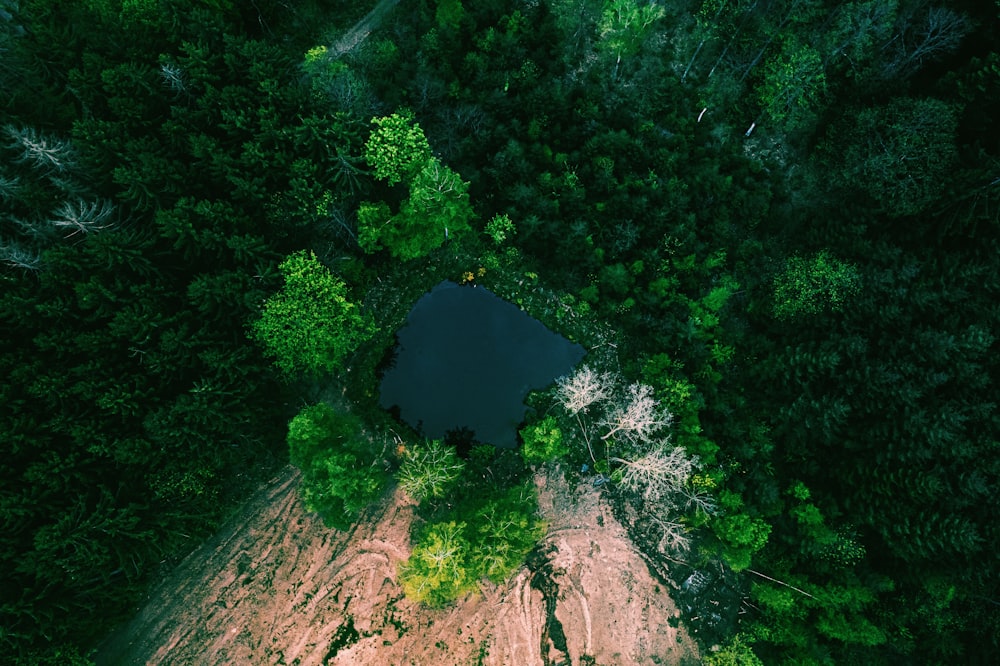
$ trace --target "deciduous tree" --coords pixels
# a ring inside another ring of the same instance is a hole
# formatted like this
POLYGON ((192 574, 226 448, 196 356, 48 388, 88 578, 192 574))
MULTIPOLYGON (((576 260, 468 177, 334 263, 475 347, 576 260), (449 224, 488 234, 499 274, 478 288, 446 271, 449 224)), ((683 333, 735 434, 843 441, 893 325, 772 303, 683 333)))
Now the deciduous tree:
POLYGON ((370 316, 363 314, 358 306, 348 300, 344 282, 332 275, 328 269, 319 262, 314 253, 301 251, 288 256, 279 267, 284 279, 283 288, 264 302, 260 317, 252 323, 250 334, 275 360, 275 365, 288 376, 299 374, 316 375, 341 368, 347 356, 372 336, 376 328, 370 316))

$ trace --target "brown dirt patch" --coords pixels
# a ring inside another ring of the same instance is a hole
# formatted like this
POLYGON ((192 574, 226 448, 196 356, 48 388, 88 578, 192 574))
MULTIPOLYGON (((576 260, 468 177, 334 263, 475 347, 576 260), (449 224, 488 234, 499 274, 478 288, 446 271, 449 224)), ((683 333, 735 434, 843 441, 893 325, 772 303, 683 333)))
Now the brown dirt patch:
POLYGON ((377 666, 408 664, 438 666, 479 663, 489 665, 698 663, 695 644, 677 624, 678 612, 595 489, 585 486, 572 490, 561 478, 539 476, 540 508, 550 527, 542 545, 551 548, 546 563, 532 571, 523 567, 505 587, 490 586, 444 610, 429 610, 407 602, 395 580, 396 566, 409 555, 408 535, 415 511, 407 498, 397 492, 350 532, 330 531, 315 514, 307 513, 297 495, 298 473, 289 467, 250 501, 245 509, 212 539, 186 558, 153 592, 139 615, 105 642, 96 658, 98 664, 273 664, 377 666))

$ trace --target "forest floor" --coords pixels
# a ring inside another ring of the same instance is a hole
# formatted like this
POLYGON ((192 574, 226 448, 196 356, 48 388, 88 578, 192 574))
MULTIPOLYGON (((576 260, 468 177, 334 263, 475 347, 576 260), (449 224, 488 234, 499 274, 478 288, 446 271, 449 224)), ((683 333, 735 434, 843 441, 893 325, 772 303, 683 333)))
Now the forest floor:
POLYGON ((215 536, 190 555, 154 589, 135 618, 104 642, 95 658, 97 664, 252 664, 427 665, 698 664, 697 645, 678 624, 679 611, 667 591, 653 576, 598 491, 586 484, 572 489, 560 474, 537 475, 541 513, 549 525, 541 547, 547 558, 536 558, 533 568, 522 567, 505 586, 488 586, 447 608, 436 610, 410 603, 395 580, 397 567, 409 554, 414 505, 397 491, 347 533, 326 528, 317 515, 307 512, 298 496, 299 474, 290 466, 265 486, 215 536))

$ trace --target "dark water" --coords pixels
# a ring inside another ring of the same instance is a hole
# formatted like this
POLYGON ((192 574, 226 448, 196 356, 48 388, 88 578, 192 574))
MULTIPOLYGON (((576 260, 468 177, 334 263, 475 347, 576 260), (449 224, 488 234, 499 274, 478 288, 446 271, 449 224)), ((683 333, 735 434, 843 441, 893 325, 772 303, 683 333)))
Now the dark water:
POLYGON ((430 438, 439 438, 449 431, 465 428, 473 430, 477 441, 503 447, 516 446, 516 429, 525 416, 524 396, 532 389, 544 388, 556 378, 568 373, 584 356, 584 349, 547 329, 544 325, 482 287, 461 286, 445 281, 418 300, 408 317, 407 323, 397 334, 399 343, 394 365, 385 374, 381 385, 380 404, 386 408, 398 407, 402 419, 430 438))

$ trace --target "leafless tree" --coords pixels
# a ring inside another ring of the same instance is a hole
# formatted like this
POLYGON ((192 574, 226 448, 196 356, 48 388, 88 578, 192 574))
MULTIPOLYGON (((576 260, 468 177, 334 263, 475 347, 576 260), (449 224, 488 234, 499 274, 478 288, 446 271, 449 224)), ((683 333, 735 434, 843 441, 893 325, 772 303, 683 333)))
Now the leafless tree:
POLYGON ((670 496, 680 494, 694 471, 696 461, 681 447, 659 446, 639 457, 632 459, 612 457, 611 461, 621 465, 623 471, 618 482, 620 487, 626 490, 639 493, 648 501, 661 501, 670 496))
POLYGON ((73 149, 67 141, 44 136, 31 127, 18 128, 7 124, 2 130, 9 140, 7 147, 20 155, 14 160, 20 164, 25 164, 44 173, 56 172, 60 173, 70 170, 74 163, 73 149))
POLYGON ((78 200, 72 203, 64 202, 56 211, 56 218, 51 221, 56 228, 73 230, 66 237, 70 237, 80 233, 85 234, 106 228, 111 225, 108 221, 115 209, 110 201, 105 200, 98 202, 86 202, 82 200, 78 200))
POLYGON ((614 384, 616 377, 610 373, 600 373, 595 371, 587 365, 583 365, 574 374, 560 378, 556 380, 557 387, 556 398, 566 410, 575 415, 585 412, 594 404, 607 401, 613 393, 614 384))
POLYGON ((883 51, 893 54, 884 64, 882 70, 883 77, 888 78, 910 75, 917 71, 927 60, 931 60, 954 50, 971 27, 965 15, 943 7, 932 7, 919 19, 913 19, 911 15, 903 17, 899 23, 900 27, 895 36, 883 46, 883 51))
POLYGON ((649 443, 658 431, 670 424, 672 416, 660 407, 659 402, 653 398, 651 386, 636 383, 629 386, 624 401, 613 403, 601 425, 610 429, 601 437, 602 441, 617 436, 632 444, 639 443, 649 443))
POLYGON ((41 258, 39 252, 24 248, 21 244, 10 242, 12 243, 0 243, 0 260, 10 266, 27 270, 39 270, 41 267, 41 258))
POLYGON ((666 515, 662 515, 658 512, 653 512, 646 517, 659 529, 659 540, 656 548, 662 553, 668 553, 673 556, 682 556, 689 552, 691 547, 689 528, 684 524, 666 515))
POLYGON ((596 457, 593 450, 591 433, 584 416, 592 406, 608 401, 613 395, 616 377, 610 373, 600 373, 595 371, 587 365, 583 365, 574 374, 557 379, 556 399, 577 421, 592 461, 596 464, 596 457))
POLYGON ((160 75, 164 85, 171 89, 174 93, 179 94, 186 92, 186 83, 184 73, 181 67, 173 63, 167 62, 162 62, 160 68, 160 75))

